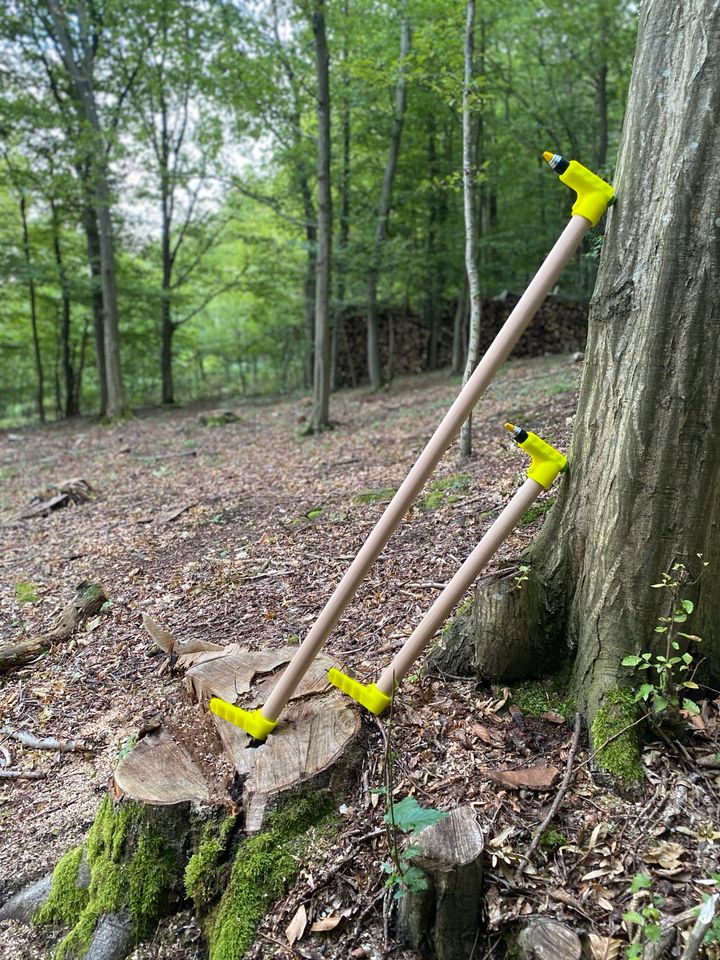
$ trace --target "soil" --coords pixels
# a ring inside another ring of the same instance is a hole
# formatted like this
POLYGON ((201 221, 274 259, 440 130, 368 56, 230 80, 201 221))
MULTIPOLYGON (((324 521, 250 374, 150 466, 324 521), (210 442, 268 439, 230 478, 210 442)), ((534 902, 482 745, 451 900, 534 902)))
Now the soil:
MULTIPOLYGON (((111 599, 105 610, 33 664, 0 678, 0 725, 95 745, 95 755, 31 751, 0 737, 16 768, 45 772, 45 780, 0 780, 0 900, 51 869, 65 850, 83 840, 122 748, 151 716, 180 717, 191 708, 181 676, 165 668, 140 620, 146 612, 181 641, 200 639, 261 649, 300 642, 391 496, 359 497, 398 486, 458 391, 457 383, 438 373, 398 381, 386 392, 344 391, 332 397, 334 429, 314 438, 301 435, 310 413, 307 398, 233 406, 236 420, 193 408, 153 410, 107 427, 88 420, 0 433, 0 643, 45 631, 81 581, 100 581, 111 599), (70 476, 90 483, 91 500, 30 519, 16 519, 36 496, 46 500, 70 476)), ((625 944, 636 931, 622 916, 646 902, 630 888, 636 874, 649 875, 663 918, 677 917, 716 889, 712 876, 718 869, 718 769, 706 760, 718 752, 720 699, 704 701, 701 716, 688 725, 685 752, 656 739, 645 746, 646 783, 636 795, 619 798, 587 763, 578 770, 553 826, 560 837, 552 853, 544 846, 521 881, 513 876, 557 789, 510 788, 492 781, 487 770, 564 767, 572 738, 572 721, 530 717, 513 707, 510 692, 424 671, 421 663, 397 696, 390 739, 396 758, 393 792, 397 800, 411 792, 424 807, 474 806, 487 833, 486 879, 490 932, 474 959, 505 956, 503 936, 525 915, 544 911, 602 939, 625 944)), ((433 479, 468 473, 470 484, 451 485, 435 510, 412 508, 328 641, 327 650, 361 680, 374 680, 525 476, 526 459, 502 427, 507 419, 535 431, 564 451, 569 443, 580 366, 566 355, 508 363, 475 412, 473 457, 459 465, 455 448, 445 456, 433 479)), ((382 817, 383 735, 368 718, 370 747, 359 778, 338 810, 340 838, 303 864, 298 879, 260 928, 252 957, 407 956, 394 945, 381 865, 388 857, 382 817), (301 905, 308 913, 306 934, 291 946, 284 932, 301 905), (321 919, 332 930, 310 933, 310 926, 321 919)), ((154 943, 137 949, 135 957, 199 960, 205 948, 188 910, 162 923, 154 943)), ((0 959, 46 957, 47 934, 4 922, 0 927, 0 959)), ((513 564, 544 522, 542 515, 510 537, 490 565, 498 569, 513 564)), ((678 946, 694 917, 676 923, 678 946)), ((574 764, 589 759, 585 734, 574 764)))

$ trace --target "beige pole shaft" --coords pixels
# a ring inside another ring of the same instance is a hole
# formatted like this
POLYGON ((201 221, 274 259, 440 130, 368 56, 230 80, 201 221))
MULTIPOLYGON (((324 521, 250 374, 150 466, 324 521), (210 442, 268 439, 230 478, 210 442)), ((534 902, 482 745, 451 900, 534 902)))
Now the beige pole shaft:
POLYGON ((394 688, 406 675, 411 667, 466 593, 483 569, 515 527, 544 488, 539 482, 528 478, 495 521, 438 597, 377 682, 378 690, 390 697, 394 688))
POLYGON ((585 217, 576 214, 571 219, 465 386, 452 405, 353 561, 262 708, 261 715, 270 722, 276 720, 375 561, 472 410, 532 319, 591 225, 585 217))

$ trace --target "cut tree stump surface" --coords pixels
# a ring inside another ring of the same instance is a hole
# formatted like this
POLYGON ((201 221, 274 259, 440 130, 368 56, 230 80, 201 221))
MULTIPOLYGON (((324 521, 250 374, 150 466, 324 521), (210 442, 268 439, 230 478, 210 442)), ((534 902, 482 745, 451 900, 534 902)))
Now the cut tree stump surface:
POLYGON ((229 798, 229 763, 241 782, 245 829, 253 831, 261 830, 265 808, 284 792, 327 775, 346 757, 361 728, 360 716, 354 705, 327 682, 327 671, 338 663, 327 656, 319 656, 300 683, 276 728, 264 744, 253 745, 247 732, 207 711, 209 697, 217 696, 251 710, 263 703, 297 648, 291 647, 262 652, 245 650, 232 643, 223 651, 196 652, 178 659, 178 664, 190 663, 184 684, 198 706, 194 714, 185 710, 182 728, 170 718, 144 736, 117 766, 114 775, 115 792, 145 803, 161 805, 188 801, 223 802, 229 798), (208 761, 207 743, 214 744, 215 763, 208 761))

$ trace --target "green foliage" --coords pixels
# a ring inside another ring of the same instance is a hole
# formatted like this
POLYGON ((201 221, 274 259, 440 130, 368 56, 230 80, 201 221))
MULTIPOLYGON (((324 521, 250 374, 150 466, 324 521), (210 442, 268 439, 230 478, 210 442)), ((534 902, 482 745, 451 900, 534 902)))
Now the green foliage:
POLYGON ((419 508, 424 511, 433 511, 444 505, 449 505, 461 499, 468 492, 472 479, 471 475, 466 473, 458 473, 449 477, 435 481, 428 485, 426 494, 418 503, 419 508))
POLYGON ((633 898, 631 908, 623 913, 623 920, 626 925, 638 928, 632 943, 625 948, 625 954, 626 960, 642 960, 646 945, 658 942, 662 931, 660 923, 662 916, 660 909, 663 903, 663 898, 652 893, 652 883, 649 877, 643 874, 637 874, 631 884, 631 891, 633 898))
MULTIPOLYGON (((681 592, 692 584, 686 566, 682 563, 673 563, 670 572, 663 572, 661 581, 651 585, 655 589, 667 590, 670 594, 668 614, 660 616, 654 633, 664 636, 664 652, 645 651, 635 655, 626 656, 622 661, 622 665, 639 671, 647 671, 647 681, 639 685, 635 694, 636 701, 651 705, 654 714, 659 718, 668 715, 675 717, 681 708, 697 715, 699 709, 695 702, 681 695, 682 689, 698 689, 698 684, 687 676, 693 666, 694 658, 682 645, 702 642, 700 637, 679 629, 679 625, 684 625, 694 610, 693 600, 681 597, 681 592)), ((708 565, 704 561, 703 568, 708 565)))
POLYGON ((280 897, 299 870, 298 858, 302 851, 308 829, 328 820, 334 805, 329 795, 314 791, 308 791, 271 814, 269 829, 246 840, 238 848, 225 892, 217 908, 209 918, 206 932, 209 949, 209 960, 240 960, 253 943, 257 926, 272 902, 280 897))
POLYGON ((60 923, 66 925, 74 925, 87 905, 89 897, 88 890, 77 886, 78 873, 83 855, 83 845, 78 845, 67 852, 58 862, 53 872, 51 888, 48 899, 33 917, 33 923, 38 924, 60 923))
POLYGON ((644 772, 640 759, 640 750, 636 727, 632 726, 638 718, 639 710, 633 691, 627 687, 617 687, 606 692, 601 706, 594 718, 591 730, 592 743, 597 751, 595 758, 597 765, 627 785, 639 783, 644 779, 644 772))
POLYGON ((567 838, 560 832, 554 829, 550 828, 543 833, 540 842, 540 846, 549 853, 553 854, 565 844, 567 843, 567 838))
POLYGON ((412 842, 402 848, 397 844, 397 830, 413 841, 425 828, 446 818, 448 814, 442 811, 420 806, 414 797, 409 796, 398 803, 394 802, 391 794, 387 794, 388 809, 383 818, 392 834, 393 841, 391 845, 392 861, 383 864, 383 869, 388 875, 386 882, 386 887, 395 887, 394 899, 400 899, 409 893, 418 892, 427 888, 427 878, 421 869, 412 863, 412 859, 420 851, 420 847, 412 842))
POLYGON ((22 605, 34 603, 39 600, 39 596, 37 592, 38 588, 38 584, 32 582, 20 581, 15 584, 15 596, 18 603, 22 605))

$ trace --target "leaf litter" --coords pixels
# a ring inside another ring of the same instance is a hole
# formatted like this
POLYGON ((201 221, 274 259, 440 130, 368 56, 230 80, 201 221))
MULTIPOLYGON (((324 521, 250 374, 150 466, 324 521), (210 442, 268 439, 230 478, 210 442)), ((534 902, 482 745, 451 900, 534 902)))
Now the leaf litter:
MULTIPOLYGON (((146 413, 109 427, 82 420, 22 431, 20 444, 0 435, 3 487, 0 493, 0 643, 41 632, 84 580, 102 581, 111 599, 99 616, 35 663, 0 680, 0 724, 40 736, 92 741, 95 754, 41 752, 2 744, 17 766, 47 774, 46 780, 0 782, 0 900, 50 870, 69 846, 82 842, 119 755, 154 717, 181 718, 190 709, 172 659, 233 642, 260 651, 300 642, 384 508, 383 502, 355 502, 359 492, 397 488, 458 389, 437 374, 396 383, 387 393, 343 392, 332 399, 336 429, 309 439, 298 435, 307 408, 298 400, 249 403, 220 429, 209 429, 191 408, 146 413), (94 497, 65 509, 19 521, 18 515, 67 475, 83 476, 94 497), (15 593, 18 582, 36 585, 37 600, 20 605, 15 593), (141 625, 150 621, 164 655, 141 625)), ((392 736, 396 799, 412 796, 424 807, 473 806, 487 833, 486 886, 491 939, 480 955, 503 957, 497 937, 529 913, 545 912, 586 932, 589 957, 615 960, 626 941, 622 920, 636 873, 649 875, 664 917, 680 916, 714 889, 710 878, 717 869, 720 699, 704 701, 700 723, 692 722, 694 770, 656 741, 645 748, 646 783, 640 796, 625 799, 608 792, 589 764, 579 767, 553 825, 561 840, 539 850, 519 886, 512 878, 531 837, 554 797, 554 784, 569 750, 571 728, 558 713, 513 718, 510 693, 420 670, 406 681, 396 702, 392 736)), ((576 394, 548 389, 567 368, 567 357, 511 362, 492 386, 474 416, 475 453, 463 470, 471 480, 432 510, 411 509, 343 617, 326 648, 358 677, 369 681, 406 638, 524 476, 524 459, 506 438, 501 424, 511 415, 564 449, 569 439, 576 394)), ((342 800, 338 838, 312 846, 293 885, 265 918, 249 956, 355 957, 414 956, 383 942, 384 799, 371 791, 383 784, 384 750, 379 732, 372 726, 358 784, 342 800)), ((164 921, 153 944, 136 950, 137 959, 203 957, 200 933, 187 909, 164 921)), ((42 957, 43 934, 6 921, 0 924, 0 957, 42 957)), ((543 523, 541 517, 512 534, 491 565, 497 570, 512 565, 543 523)), ((434 477, 450 478, 458 471, 453 449, 443 459, 434 477)), ((590 756, 584 742, 575 765, 590 756)))

